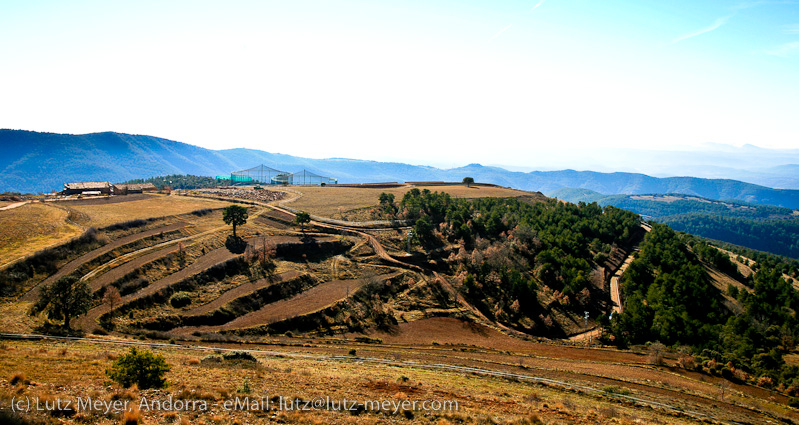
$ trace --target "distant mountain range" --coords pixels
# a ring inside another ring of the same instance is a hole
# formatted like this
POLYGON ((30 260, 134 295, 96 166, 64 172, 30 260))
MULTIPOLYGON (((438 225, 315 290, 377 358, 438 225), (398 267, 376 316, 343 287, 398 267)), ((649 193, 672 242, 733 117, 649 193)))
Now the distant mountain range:
MULTIPOLYGON (((220 175, 262 164, 289 172, 307 169, 318 174, 338 178, 340 183, 355 183, 389 181, 460 181, 467 175, 479 181, 549 194, 561 188, 583 188, 606 194, 681 193, 719 200, 734 199, 759 204, 775 205, 790 208, 799 208, 799 190, 775 189, 734 180, 687 177, 658 178, 636 173, 606 173, 572 170, 520 172, 476 164, 450 169, 395 163, 336 158, 324 159, 311 159, 250 149, 212 150, 156 137, 108 132, 79 135, 56 134, 17 130, 0 130, 0 192, 45 192, 62 189, 66 181, 107 181, 116 182, 169 174, 220 175)), ((783 165, 792 171, 799 165, 783 165)))

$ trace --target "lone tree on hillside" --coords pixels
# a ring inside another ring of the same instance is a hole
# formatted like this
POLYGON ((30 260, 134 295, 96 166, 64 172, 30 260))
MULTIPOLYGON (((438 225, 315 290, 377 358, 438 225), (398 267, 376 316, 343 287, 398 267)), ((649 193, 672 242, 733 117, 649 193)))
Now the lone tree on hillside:
POLYGON ((121 303, 121 295, 119 291, 116 287, 110 285, 106 287, 104 294, 103 303, 108 305, 112 313, 115 308, 121 303))
POLYGON ((87 312, 91 306, 92 296, 91 290, 87 283, 79 280, 73 276, 67 276, 62 278, 50 285, 45 286, 41 291, 39 300, 34 307, 34 311, 45 311, 50 319, 62 319, 64 328, 69 329, 71 319, 87 312))
POLYGON ((462 183, 468 186, 466 187, 470 187, 470 185, 474 183, 474 178, 470 177, 464 177, 462 183))
POLYGON ((230 205, 223 210, 223 219, 226 224, 231 224, 233 227, 233 236, 236 237, 236 228, 238 225, 242 225, 246 223, 248 216, 247 209, 239 205, 230 205))
POLYGON ((295 217, 295 224, 299 226, 303 232, 305 229, 305 224, 310 223, 311 219, 310 214, 306 212, 298 212, 295 217))

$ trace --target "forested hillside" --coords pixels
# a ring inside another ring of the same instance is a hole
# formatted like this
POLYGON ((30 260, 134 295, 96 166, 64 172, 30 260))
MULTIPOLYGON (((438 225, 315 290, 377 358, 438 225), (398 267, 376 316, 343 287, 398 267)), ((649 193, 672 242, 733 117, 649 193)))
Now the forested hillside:
POLYGON ((610 330, 609 341, 622 346, 657 342, 676 347, 682 346, 684 366, 724 376, 729 379, 756 383, 765 386, 780 386, 794 397, 799 396, 799 367, 786 364, 784 356, 796 349, 799 303, 799 293, 783 276, 784 263, 775 261, 752 266, 756 269, 754 275, 742 276, 724 253, 687 235, 682 235, 661 224, 654 224, 641 245, 641 252, 623 275, 622 288, 625 295, 625 311, 604 322, 610 330), (712 286, 706 270, 706 265, 712 265, 726 272, 743 284, 743 290, 732 285, 723 292, 712 286))
POLYGON ((532 334, 564 336, 565 317, 583 314, 587 308, 597 317, 606 304, 607 296, 595 285, 605 278, 595 274, 598 267, 603 266, 615 248, 628 245, 641 229, 637 215, 614 207, 603 208, 596 204, 567 204, 552 200, 530 203, 517 199, 486 198, 471 200, 451 198, 449 194, 411 189, 396 206, 390 196, 381 197, 383 212, 402 218, 416 219, 414 230, 417 239, 431 255, 446 255, 448 272, 455 276, 464 297, 490 319, 532 334))
POLYGON ((557 192, 558 198, 573 202, 596 202, 604 206, 611 205, 638 213, 646 218, 667 224, 676 230, 707 238, 799 259, 799 213, 791 209, 773 206, 751 204, 727 200, 723 201, 675 194, 645 195, 604 195, 591 191, 579 189, 564 189, 557 192))

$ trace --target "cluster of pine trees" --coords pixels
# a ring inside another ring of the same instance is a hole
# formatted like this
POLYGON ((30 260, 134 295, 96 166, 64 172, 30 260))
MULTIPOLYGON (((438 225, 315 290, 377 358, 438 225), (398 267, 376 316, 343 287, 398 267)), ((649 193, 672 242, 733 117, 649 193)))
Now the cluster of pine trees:
MULTIPOLYGON (((457 269, 452 271, 461 281, 463 294, 488 317, 528 331, 558 334, 549 317, 551 308, 565 308, 582 313, 584 308, 593 308, 591 275, 598 263, 604 262, 614 246, 626 244, 641 224, 636 214, 613 207, 603 208, 596 204, 569 204, 556 201, 529 203, 513 198, 483 198, 471 200, 452 198, 449 194, 413 189, 406 193, 395 209, 400 219, 415 219, 414 233, 424 247, 433 250, 453 243, 461 245, 459 251, 451 253, 448 263, 457 269), (557 302, 542 306, 537 297, 540 290, 557 302)), ((383 208, 393 204, 393 199, 380 196, 383 208)))
POLYGON ((690 347, 693 354, 690 364, 698 370, 721 375, 733 380, 749 381, 764 386, 780 386, 794 396, 799 396, 799 367, 786 365, 783 356, 795 349, 799 335, 799 322, 796 316, 799 311, 799 294, 784 277, 781 267, 772 267, 782 262, 759 263, 753 276, 743 276, 727 255, 689 235, 679 233, 662 224, 654 224, 641 245, 641 251, 624 274, 621 286, 626 297, 624 313, 615 315, 612 320, 603 320, 608 327, 611 341, 623 346, 657 341, 673 347, 690 347), (746 286, 739 288, 731 285, 727 292, 735 300, 733 308, 726 308, 722 293, 712 285, 702 263, 716 267, 741 281, 746 286))
POLYGON ((220 186, 229 185, 231 181, 228 179, 217 179, 212 177, 191 175, 169 175, 165 176, 152 177, 147 179, 136 179, 123 182, 127 184, 146 183, 151 183, 161 190, 167 187, 173 189, 189 189, 212 188, 220 186))

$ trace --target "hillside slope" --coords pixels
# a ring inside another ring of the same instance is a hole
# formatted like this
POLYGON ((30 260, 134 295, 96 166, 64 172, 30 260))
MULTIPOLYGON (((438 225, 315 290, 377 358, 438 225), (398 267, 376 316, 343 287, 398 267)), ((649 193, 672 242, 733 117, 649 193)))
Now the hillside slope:
POLYGON ((585 189, 569 189, 556 190, 553 195, 560 199, 572 202, 596 202, 603 206, 611 205, 638 213, 646 218, 667 224, 676 230, 683 231, 699 236, 789 257, 799 258, 799 212, 791 209, 727 201, 718 201, 710 199, 677 194, 655 195, 605 195, 585 189))
POLYGON ((774 189, 733 180, 686 177, 657 178, 636 173, 605 173, 569 170, 555 171, 516 172, 474 164, 446 170, 427 166, 336 158, 328 159, 312 159, 248 149, 211 150, 155 137, 114 133, 97 133, 82 135, 69 135, 13 130, 0 130, 0 171, 4 176, 0 191, 39 192, 61 189, 64 181, 121 181, 171 174, 190 174, 212 176, 252 167, 262 163, 285 171, 294 172, 304 168, 320 174, 338 178, 340 183, 356 183, 382 181, 461 181, 463 177, 471 176, 477 181, 548 193, 566 187, 584 188, 607 194, 683 193, 714 199, 735 199, 754 203, 799 208, 799 190, 774 189))
POLYGON ((137 178, 168 174, 195 174, 210 175, 234 166, 223 156, 213 151, 187 144, 149 136, 131 135, 107 132, 82 135, 72 135, 6 130, 0 130, 0 147, 4 153, 0 157, 0 168, 4 177, 1 190, 8 191, 31 192, 61 190, 66 181, 109 181, 116 182, 137 178))

